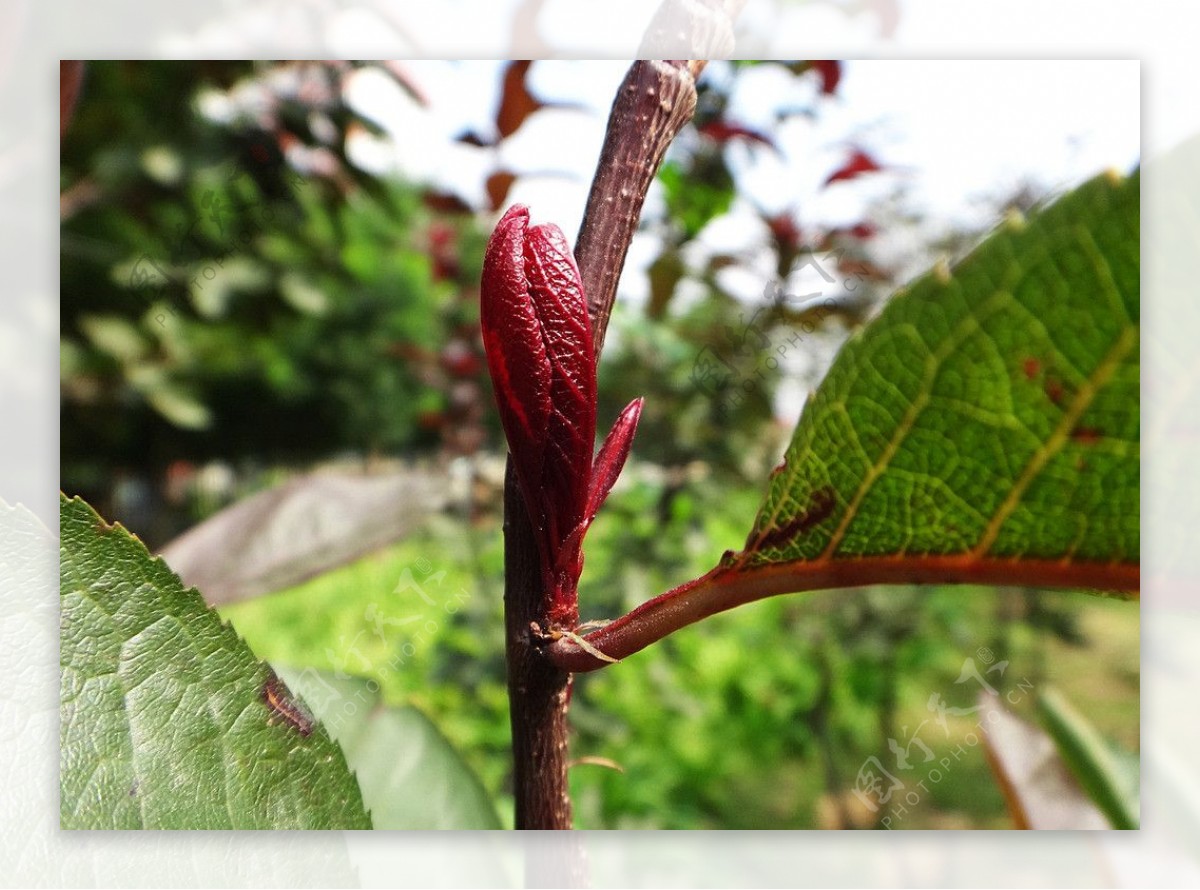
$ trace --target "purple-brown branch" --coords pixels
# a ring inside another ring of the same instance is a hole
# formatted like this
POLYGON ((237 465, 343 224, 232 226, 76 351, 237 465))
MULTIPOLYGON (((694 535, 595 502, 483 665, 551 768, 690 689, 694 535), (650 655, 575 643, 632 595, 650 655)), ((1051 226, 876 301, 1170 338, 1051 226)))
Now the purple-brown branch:
MULTIPOLYGON (((505 601, 506 649, 514 763, 514 791, 517 829, 570 829, 571 809, 567 786, 568 739, 566 718, 570 676, 545 656, 546 630, 575 616, 555 615, 554 572, 544 573, 542 551, 548 538, 523 494, 518 463, 510 456, 505 486, 505 601)), ((592 328, 594 358, 599 358, 621 271, 648 189, 669 144, 693 114, 696 98, 694 80, 704 62, 634 62, 615 100, 575 252, 592 328)), ((628 444, 619 440, 602 448, 593 472, 602 485, 611 483, 613 462, 627 454, 628 444)), ((629 421, 630 406, 618 421, 618 429, 629 421)), ((596 495, 589 482, 588 510, 596 495)))
POLYGON ((634 64, 620 87, 610 117, 606 136, 575 249, 592 322, 596 355, 599 359, 625 258, 640 217, 646 194, 670 143, 694 114, 696 102, 695 80, 704 66, 704 60, 684 61, 641 61, 634 64))

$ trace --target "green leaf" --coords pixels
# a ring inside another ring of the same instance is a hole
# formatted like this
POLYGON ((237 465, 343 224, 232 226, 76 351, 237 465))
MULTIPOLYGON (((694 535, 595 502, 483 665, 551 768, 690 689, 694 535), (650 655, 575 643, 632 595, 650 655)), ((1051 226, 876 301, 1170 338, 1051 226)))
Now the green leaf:
POLYGON ((577 641, 560 639, 550 649, 557 665, 572 672, 594 670, 606 663, 595 651, 618 660, 699 619, 744 603, 782 593, 886 583, 972 583, 1076 588, 1136 597, 1139 584, 1139 264, 1139 175, 1101 175, 1028 218, 1012 217, 954 269, 937 268, 892 297, 879 316, 848 340, 804 411, 742 552, 727 552, 714 570, 656 598, 577 641))
POLYGON ((744 552, 725 563, 745 567, 880 557, 913 565, 934 557, 959 557, 959 562, 942 561, 971 579, 971 565, 1033 561, 1048 569, 1046 586, 1102 586, 1108 567, 1120 566, 1113 579, 1127 578, 1139 559, 1139 178, 1101 175, 1029 219, 1011 219, 952 271, 938 268, 895 296, 877 319, 848 341, 800 419, 782 469, 777 471, 744 552))
POLYGON ((132 364, 144 359, 149 351, 149 345, 145 338, 134 323, 115 315, 103 315, 89 314, 81 316, 78 323, 81 330, 96 348, 124 364, 132 364))
POLYGON ((1140 814, 1139 791, 1140 763, 1135 756, 1119 750, 1106 741, 1089 721, 1081 714, 1054 688, 1045 688, 1040 692, 1037 702, 1039 715, 1046 730, 1054 741, 1062 758, 1088 796, 1106 816, 1114 828, 1128 830, 1138 829, 1140 814))
POLYGON ((358 786, 339 748, 324 728, 307 723, 284 685, 202 601, 195 589, 186 589, 162 561, 151 557, 142 543, 118 525, 108 526, 85 502, 63 496, 60 501, 61 641, 60 818, 62 828, 138 829, 370 829, 358 786))
POLYGON ((375 827, 380 830, 473 829, 497 829, 503 827, 480 781, 424 713, 413 707, 385 707, 381 701, 378 684, 372 680, 344 676, 340 678, 310 668, 301 670, 278 667, 280 675, 312 705, 315 713, 340 745, 359 780, 375 827))

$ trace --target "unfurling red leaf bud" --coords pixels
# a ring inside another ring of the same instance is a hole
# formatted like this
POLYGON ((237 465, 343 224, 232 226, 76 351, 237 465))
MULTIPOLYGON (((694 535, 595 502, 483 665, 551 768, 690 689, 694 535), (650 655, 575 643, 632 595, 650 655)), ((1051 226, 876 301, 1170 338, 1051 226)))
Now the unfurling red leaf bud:
POLYGON ((481 292, 481 329, 496 398, 522 496, 536 532, 545 587, 551 599, 550 616, 574 615, 576 589, 582 566, 582 537, 617 477, 628 453, 641 408, 641 399, 625 408, 592 467, 596 420, 596 372, 592 332, 579 271, 562 231, 553 225, 529 226, 529 212, 523 205, 513 205, 500 220, 488 244, 484 262, 481 292))

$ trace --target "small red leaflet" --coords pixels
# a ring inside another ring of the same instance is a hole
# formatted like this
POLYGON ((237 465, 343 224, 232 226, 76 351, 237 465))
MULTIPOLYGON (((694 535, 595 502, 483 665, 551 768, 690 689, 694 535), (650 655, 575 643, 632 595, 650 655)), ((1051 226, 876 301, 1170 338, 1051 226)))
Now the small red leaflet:
POLYGON ((876 159, 866 152, 856 148, 842 166, 827 176, 822 186, 828 186, 836 182, 850 180, 867 173, 876 172, 884 169, 876 159))

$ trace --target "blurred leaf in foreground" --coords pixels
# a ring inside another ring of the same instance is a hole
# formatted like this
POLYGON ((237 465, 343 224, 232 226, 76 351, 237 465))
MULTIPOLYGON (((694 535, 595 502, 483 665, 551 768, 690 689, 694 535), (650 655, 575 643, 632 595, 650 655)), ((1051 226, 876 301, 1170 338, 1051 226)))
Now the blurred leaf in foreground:
POLYGON ((335 741, 308 718, 304 707, 216 614, 123 527, 106 524, 84 501, 62 497, 60 502, 61 630, 61 827, 70 828, 127 829, 370 829, 357 783, 335 741))

